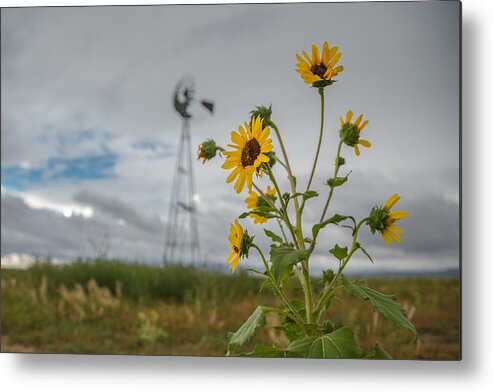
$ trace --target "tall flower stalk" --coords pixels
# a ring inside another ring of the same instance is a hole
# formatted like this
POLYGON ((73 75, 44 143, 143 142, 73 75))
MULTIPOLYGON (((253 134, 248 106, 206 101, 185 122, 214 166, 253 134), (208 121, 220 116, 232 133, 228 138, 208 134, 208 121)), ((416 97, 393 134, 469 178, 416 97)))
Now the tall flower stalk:
MULTIPOLYGON (((230 171, 226 183, 234 182, 233 189, 240 194, 246 185, 249 193, 245 200, 248 210, 240 215, 230 226, 228 263, 233 273, 241 263, 241 259, 248 258, 252 248, 260 258, 264 271, 255 271, 265 280, 263 287, 271 290, 283 303, 278 307, 259 306, 237 331, 229 335, 228 355, 321 357, 326 358, 359 358, 365 355, 351 326, 337 325, 330 317, 329 306, 339 290, 347 290, 356 296, 369 302, 395 325, 406 328, 417 337, 417 331, 395 298, 367 287, 364 282, 356 280, 351 281, 344 276, 344 271, 356 252, 361 252, 373 262, 372 257, 359 241, 360 230, 367 225, 372 234, 379 232, 387 245, 402 241, 403 231, 395 223, 409 215, 407 211, 392 209, 400 198, 396 193, 382 205, 373 207, 368 215, 358 220, 354 216, 335 213, 327 218, 333 194, 348 181, 350 171, 340 176, 341 168, 347 163, 342 154, 345 145, 353 149, 357 157, 360 153, 359 146, 370 147, 370 142, 360 138, 360 134, 369 122, 360 115, 353 122, 353 113, 350 109, 340 120, 336 156, 332 167, 323 167, 333 172, 325 184, 328 189, 319 220, 312 224, 310 236, 303 234, 303 215, 308 202, 320 196, 318 192, 312 189, 324 135, 325 109, 325 89, 337 81, 333 79, 345 69, 338 63, 341 57, 337 46, 331 47, 325 41, 320 49, 312 44, 310 57, 305 51, 297 55, 297 71, 304 82, 315 88, 320 97, 320 126, 314 160, 304 192, 298 190, 299 181, 293 172, 280 129, 272 119, 272 107, 258 106, 251 112, 251 118, 231 133, 231 141, 225 150, 210 139, 200 145, 197 156, 205 162, 215 157, 217 152, 227 157, 222 167, 230 171), (334 244, 323 260, 323 274, 320 278, 310 274, 310 260, 317 251, 318 236, 330 224, 351 232, 350 245, 334 244), (242 353, 241 349, 254 335, 256 329, 267 324, 265 315, 270 312, 278 312, 280 323, 276 327, 285 333, 291 343, 283 348, 277 344, 270 346, 258 344, 252 352, 242 353), (251 217, 254 224, 263 224, 274 219, 280 232, 263 229, 271 243, 268 256, 238 220, 251 217), (284 284, 295 275, 303 294, 303 302, 296 295, 289 297, 284 284), (285 170, 289 181, 289 189, 283 191, 277 178, 278 170, 285 170), (270 137, 271 128, 275 133, 281 157, 276 154, 273 141, 270 137), (259 185, 261 181, 270 182, 266 189, 259 185), (336 262, 335 271, 330 267, 336 262), (317 286, 311 283, 317 279, 317 286)), ((375 349, 365 354, 367 358, 391 358, 376 341, 375 349)))

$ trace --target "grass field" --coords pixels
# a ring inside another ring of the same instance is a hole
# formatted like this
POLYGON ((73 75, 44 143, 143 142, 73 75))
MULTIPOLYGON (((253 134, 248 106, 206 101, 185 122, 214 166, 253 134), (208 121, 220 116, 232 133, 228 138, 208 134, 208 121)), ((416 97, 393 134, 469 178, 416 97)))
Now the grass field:
MULTIPOLYGON (((232 275, 180 266, 163 268, 107 261, 89 262, 80 261, 64 266, 38 264, 26 270, 1 270, 1 316, 2 352, 35 352, 68 353, 189 355, 224 355, 227 347, 227 332, 236 330, 257 305, 277 304, 279 299, 266 292, 259 293, 260 280, 243 272, 232 275)), ((386 293, 395 293, 418 329, 419 339, 415 342, 407 330, 395 327, 372 310, 371 305, 341 292, 331 309, 330 317, 339 326, 346 324, 354 327, 358 343, 368 352, 377 340, 394 358, 459 359, 459 281, 454 278, 407 278, 378 278, 366 279, 369 286, 386 293)), ((283 334, 271 326, 258 331, 254 341, 268 344, 276 342, 285 347, 288 342, 283 334)), ((276 314, 269 314, 271 324, 275 324, 276 314)), ((295 295, 295 288, 287 288, 295 295)))

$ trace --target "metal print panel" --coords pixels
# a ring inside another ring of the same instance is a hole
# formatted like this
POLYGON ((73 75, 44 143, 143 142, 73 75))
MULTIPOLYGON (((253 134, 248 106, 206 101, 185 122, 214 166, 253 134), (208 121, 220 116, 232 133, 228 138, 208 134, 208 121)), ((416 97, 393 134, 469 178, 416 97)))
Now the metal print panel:
POLYGON ((460 2, 441 2, 381 2, 297 4, 3 8, 1 16, 1 352, 327 358, 460 360, 460 2))

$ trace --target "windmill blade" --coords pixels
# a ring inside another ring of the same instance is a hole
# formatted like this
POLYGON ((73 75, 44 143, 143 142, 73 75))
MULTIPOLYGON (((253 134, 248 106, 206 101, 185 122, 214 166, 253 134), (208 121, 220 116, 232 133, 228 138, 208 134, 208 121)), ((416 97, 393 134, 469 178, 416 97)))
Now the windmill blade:
POLYGON ((201 104, 212 114, 214 113, 214 103, 212 101, 206 100, 201 100, 201 104))

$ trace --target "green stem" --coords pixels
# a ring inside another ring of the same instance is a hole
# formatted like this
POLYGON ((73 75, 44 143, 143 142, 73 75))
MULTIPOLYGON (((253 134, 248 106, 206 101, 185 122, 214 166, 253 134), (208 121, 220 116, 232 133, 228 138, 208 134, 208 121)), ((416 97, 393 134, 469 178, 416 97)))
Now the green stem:
MULTIPOLYGON (((308 259, 302 262, 302 272, 301 276, 298 276, 302 285, 305 297, 305 302, 307 317, 307 322, 311 324, 312 310, 312 291, 309 273, 308 259)), ((292 225, 289 219, 289 216, 287 212, 287 207, 283 199, 276 180, 269 165, 266 165, 271 180, 274 185, 279 196, 282 207, 285 213, 285 221, 288 227, 292 231, 292 225)), ((305 245, 301 230, 295 230, 295 232, 298 237, 298 248, 305 249, 305 245)), ((295 207, 297 214, 297 222, 301 222, 299 211, 299 208, 295 207)))
POLYGON ((292 306, 288 299, 282 290, 277 284, 273 276, 271 271, 268 266, 266 259, 261 249, 257 245, 253 243, 252 247, 256 249, 261 257, 262 260, 267 273, 268 273, 268 278, 270 279, 278 294, 292 313, 297 322, 303 326, 304 321, 302 317, 292 306))
POLYGON ((271 207, 282 217, 283 215, 271 200, 255 183, 252 183, 254 188, 255 188, 270 206, 271 207))
POLYGON ((297 233, 294 229, 293 225, 291 223, 285 202, 282 196, 282 194, 276 180, 270 167, 268 164, 263 165, 266 167, 270 178, 275 188, 281 204, 283 214, 280 216, 284 216, 284 220, 286 224, 290 230, 294 238, 293 238, 295 243, 300 240, 299 239, 299 233, 297 233), (297 236, 298 234, 298 238, 297 240, 297 236))
MULTIPOLYGON (((339 142, 334 170, 333 181, 335 181, 336 177, 337 177, 340 166, 339 161, 341 149, 343 143, 343 139, 339 142)), ((329 194, 323 210, 323 212, 320 219, 320 223, 323 222, 325 216, 327 212, 333 193, 335 187, 332 185, 330 188, 329 194)))
MULTIPOLYGON (((302 273, 296 268, 295 270, 303 289, 305 297, 305 302, 307 317, 307 322, 311 324, 312 312, 312 291, 309 276, 308 259, 302 265, 302 273)), ((268 123, 274 130, 277 136, 285 162, 285 166, 287 171, 291 188, 291 192, 293 196, 296 194, 296 183, 291 168, 285 147, 281 135, 277 126, 272 120, 268 123)), ((293 197, 296 217, 296 232, 298 240, 298 248, 305 249, 305 245, 303 237, 302 226, 302 218, 299 204, 298 197, 293 197)), ((282 194, 278 192, 281 199, 282 199, 282 194)), ((287 223, 287 224, 291 231, 291 226, 287 223)))
POLYGON ((340 265, 338 271, 328 286, 324 290, 324 291, 315 307, 314 313, 318 315, 319 320, 323 309, 328 298, 330 298, 332 289, 340 277, 344 269, 350 260, 352 256, 358 248, 357 243, 357 238, 359 230, 362 224, 368 220, 368 217, 359 222, 354 231, 352 243, 350 251, 348 255, 340 265))
POLYGON ((283 227, 279 218, 276 218, 276 220, 279 226, 283 236, 283 238, 286 244, 288 244, 287 236, 286 235, 283 227))
MULTIPOLYGON (((270 121, 269 124, 274 130, 278 139, 279 144, 285 161, 285 167, 288 174, 288 177, 291 189, 291 194, 294 196, 296 193, 296 182, 292 172, 287 153, 279 130, 276 124, 272 121, 270 121)), ((298 242, 301 238, 301 244, 299 244, 300 247, 304 246, 303 241, 302 225, 301 220, 300 208, 299 204, 298 197, 293 197, 294 204, 296 216, 296 230, 298 234, 298 242)), ((278 196, 282 196, 281 194, 278 196)))
POLYGON ((307 191, 309 190, 313 179, 316 168, 320 150, 323 136, 324 120, 324 89, 325 88, 321 87, 317 90, 320 96, 321 102, 321 123, 318 144, 317 149, 312 169, 306 190, 307 191))

